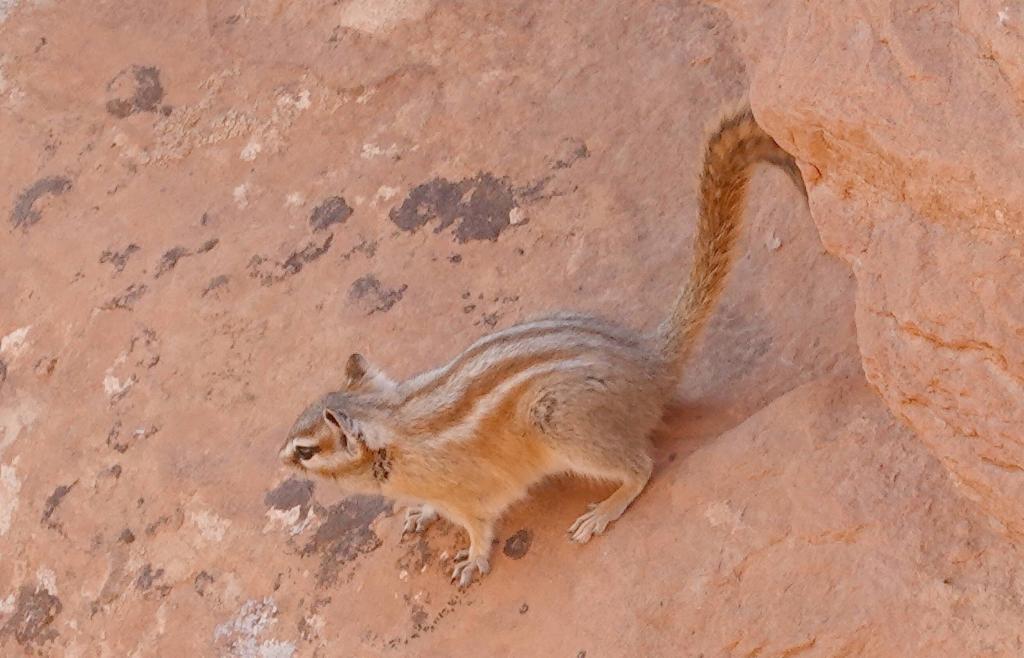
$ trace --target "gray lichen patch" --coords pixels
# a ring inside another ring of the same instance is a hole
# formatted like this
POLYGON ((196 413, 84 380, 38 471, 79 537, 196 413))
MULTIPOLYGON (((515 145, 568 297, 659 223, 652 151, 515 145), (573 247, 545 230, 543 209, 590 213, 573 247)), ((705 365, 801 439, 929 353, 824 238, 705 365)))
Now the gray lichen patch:
POLYGON ((253 599, 246 602, 234 618, 216 627, 214 631, 214 640, 220 647, 219 656, 234 656, 239 658, 274 657, 284 658, 293 656, 296 650, 294 643, 265 637, 277 623, 280 612, 273 598, 268 597, 261 599, 253 599))

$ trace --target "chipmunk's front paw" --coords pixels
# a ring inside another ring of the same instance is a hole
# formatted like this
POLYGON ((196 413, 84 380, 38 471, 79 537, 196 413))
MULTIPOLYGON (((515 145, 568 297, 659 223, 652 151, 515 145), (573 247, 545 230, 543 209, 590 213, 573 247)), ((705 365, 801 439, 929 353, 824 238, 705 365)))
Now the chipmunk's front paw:
POLYGON ((424 531, 435 521, 439 518, 438 512, 432 507, 428 505, 419 505, 410 507, 406 510, 404 523, 402 533, 404 535, 411 532, 419 533, 424 531))
POLYGON ((489 572, 489 561, 486 556, 482 556, 471 557, 469 551, 464 549, 455 555, 455 566, 451 578, 452 582, 458 581, 460 588, 465 588, 472 582, 475 574, 479 574, 481 577, 489 572))

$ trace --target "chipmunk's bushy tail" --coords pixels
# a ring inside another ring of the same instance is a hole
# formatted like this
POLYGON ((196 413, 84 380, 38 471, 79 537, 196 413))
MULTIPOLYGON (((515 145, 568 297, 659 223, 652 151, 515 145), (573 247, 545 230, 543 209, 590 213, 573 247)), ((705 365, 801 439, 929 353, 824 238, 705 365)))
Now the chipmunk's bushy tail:
POLYGON ((748 106, 744 105, 725 114, 707 139, 703 169, 700 179, 700 204, 697 230, 694 242, 694 260, 687 280, 677 298, 671 312, 658 329, 662 352, 674 377, 680 377, 685 362, 708 319, 721 292, 732 263, 734 246, 742 223, 746 190, 752 169, 758 162, 768 162, 783 168, 806 196, 803 180, 793 158, 778 145, 756 122, 748 106))

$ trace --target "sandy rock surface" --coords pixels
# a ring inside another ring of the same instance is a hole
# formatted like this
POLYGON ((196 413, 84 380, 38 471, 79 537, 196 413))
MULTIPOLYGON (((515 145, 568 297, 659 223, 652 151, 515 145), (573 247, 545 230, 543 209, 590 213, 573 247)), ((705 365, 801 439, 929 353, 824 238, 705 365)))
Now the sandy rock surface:
MULTIPOLYGON (((998 435, 1013 463, 1012 396, 993 392, 1013 381, 1012 309, 987 302, 1010 294, 1015 265, 996 266, 985 254, 1006 255, 1021 195, 1010 179, 957 178, 933 195, 918 175, 960 174, 1011 155, 1011 137, 994 153, 952 157, 984 137, 964 133, 929 150, 901 151, 915 137, 863 112, 844 126, 885 124, 892 177, 852 184, 876 156, 834 131, 821 149, 775 99, 793 93, 823 127, 837 87, 812 88, 782 57, 837 26, 817 15, 820 32, 795 26, 772 42, 756 24, 768 14, 695 2, 455 3, 409 0, 296 3, 53 3, 0 1, 0 200, 6 223, 0 233, 0 648, 3 655, 448 656, 879 656, 1022 655, 1024 583, 1012 534, 1014 488, 980 470, 998 435), (309 400, 340 383, 344 359, 355 349, 400 377, 445 360, 481 333, 554 308, 583 308, 649 327, 659 320, 688 263, 701 132, 720 104, 739 97, 753 84, 755 107, 778 137, 822 173, 810 192, 815 221, 784 174, 767 170, 756 176, 738 267, 658 440, 658 467, 650 488, 607 534, 582 547, 567 542, 564 528, 607 487, 569 480, 546 483, 502 521, 490 576, 462 592, 449 585, 447 571, 465 536, 445 523, 400 542, 401 508, 293 477, 279 467, 275 454, 294 417, 309 400), (972 211, 1002 199, 1002 219, 932 220, 927 199, 972 211), (989 349, 940 350, 933 337, 971 336, 989 349), (964 497, 942 464, 963 478, 975 473, 977 503, 964 497), (947 418, 976 433, 973 444, 937 424, 947 418), (948 334, 921 320, 945 304, 948 334), (878 201, 897 177, 904 182, 900 203, 878 201), (876 309, 922 329, 921 342, 876 309), (955 392, 966 413, 941 410, 955 392), (980 308, 976 316, 948 307, 950 300, 980 308)), ((975 24, 1013 86, 1014 43, 964 11, 959 31, 975 24)), ((992 466, 1011 484, 1012 468, 992 466)))

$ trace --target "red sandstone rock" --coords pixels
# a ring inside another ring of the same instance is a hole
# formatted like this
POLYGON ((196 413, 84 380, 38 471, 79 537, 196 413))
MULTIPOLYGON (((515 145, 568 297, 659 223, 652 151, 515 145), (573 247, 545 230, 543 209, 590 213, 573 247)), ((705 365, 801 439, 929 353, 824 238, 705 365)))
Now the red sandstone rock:
MULTIPOLYGON (((857 163, 870 163, 880 151, 859 151, 822 106, 851 86, 798 89, 803 77, 774 90, 771 57, 757 49, 797 52, 839 25, 823 13, 787 32, 773 24, 758 37, 751 15, 737 13, 744 56, 727 14, 698 3, 0 3, 0 650, 5 655, 1021 655, 1021 555, 948 481, 945 469, 890 413, 865 382, 854 328, 856 286, 860 343, 871 380, 892 404, 891 377, 918 393, 919 415, 906 412, 933 446, 977 445, 951 442, 919 418, 937 416, 916 377, 944 363, 930 339, 908 352, 908 332, 889 330, 868 308, 900 308, 899 317, 932 332, 915 314, 973 302, 978 314, 951 308, 940 336, 976 336, 1009 351, 1005 332, 1014 310, 994 302, 1014 271, 992 226, 964 241, 962 220, 943 223, 920 219, 926 197, 962 210, 970 197, 962 181, 935 186, 936 162, 1000 162, 1014 137, 987 156, 973 147, 993 135, 966 131, 928 143, 945 156, 902 150, 914 134, 891 127, 880 179, 860 183, 857 163), (846 263, 826 253, 800 197, 779 171, 758 173, 735 275, 682 387, 679 409, 660 432, 658 471, 648 490, 607 535, 579 548, 565 539, 564 530, 603 487, 574 481, 551 482, 501 522, 491 575, 463 593, 447 582, 447 567, 465 537, 444 523, 399 542, 400 509, 283 473, 275 451, 295 413, 340 379, 343 360, 356 348, 400 377, 441 361, 487 330, 551 308, 592 309, 651 326, 687 266, 701 130, 717 106, 744 94, 752 68, 755 108, 778 137, 821 171, 811 204, 827 246, 854 263, 856 285, 846 263), (973 293, 940 287, 935 272, 962 263, 991 276, 973 293), (908 210, 849 219, 903 179, 908 210), (841 138, 815 142, 786 112, 802 111, 841 138), (931 290, 915 297, 890 275, 894 263, 931 290), (775 93, 798 93, 807 101, 785 109, 769 102, 775 93), (990 244, 992 258, 975 258, 963 245, 990 244), (927 246, 910 257, 895 241, 927 246), (960 329, 971 317, 988 335, 960 329)), ((995 424, 996 385, 964 367, 936 384, 987 396, 956 421, 995 424)), ((979 182, 985 203, 1021 194, 1010 173, 979 182)), ((986 31, 1010 83, 1015 41, 986 31)), ((957 78, 1004 101, 981 111, 1009 113, 998 84, 957 78)), ((936 112, 957 112, 957 101, 935 91, 936 112)), ((963 25, 985 25, 966 7, 963 25)), ((1019 204, 1001 207, 1011 227, 1019 204)))
POLYGON ((881 0, 839 10, 831 4, 794 2, 721 2, 735 18, 751 68, 752 102, 764 125, 815 172, 809 202, 825 246, 851 264, 856 275, 858 340, 867 376, 896 415, 905 419, 951 471, 962 491, 996 516, 1019 541, 1024 537, 1024 325, 1022 306, 1024 214, 1024 129, 1021 106, 1024 83, 1024 8, 999 2, 927 2, 913 9, 881 0))

